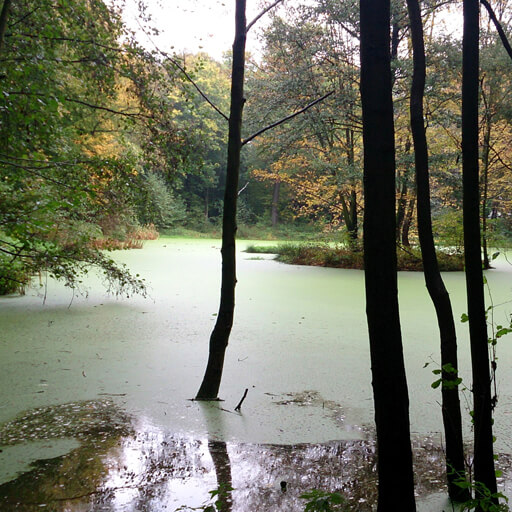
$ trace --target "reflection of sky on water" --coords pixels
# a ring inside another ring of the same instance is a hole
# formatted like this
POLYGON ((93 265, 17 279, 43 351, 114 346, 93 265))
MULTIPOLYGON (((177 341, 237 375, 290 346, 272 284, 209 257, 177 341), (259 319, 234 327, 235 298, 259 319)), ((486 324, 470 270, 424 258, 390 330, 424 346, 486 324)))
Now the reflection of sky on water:
MULTIPOLYGON (((220 485, 233 486, 231 512, 266 511, 302 511, 305 503, 300 494, 314 489, 339 492, 347 499, 350 510, 369 511, 376 502, 375 446, 371 432, 365 430, 363 439, 314 444, 280 445, 227 442, 181 436, 157 427, 145 417, 130 418, 111 401, 103 400, 64 405, 27 412, 20 418, 0 428, 0 441, 2 445, 22 447, 35 441, 58 442, 60 434, 69 437, 74 430, 80 446, 61 456, 35 462, 30 470, 25 469, 17 478, 0 485, 0 510, 51 510, 57 512, 173 511, 181 506, 198 507, 208 502, 209 492, 220 485), (281 481, 287 481, 287 491, 282 492, 281 481), (44 421, 44 428, 33 429, 44 421)), ((418 438, 413 442, 419 511, 432 512, 444 506, 444 452, 436 438, 418 438)), ((205 409, 211 417, 229 414, 218 405, 208 404, 205 409)), ((501 459, 500 464, 506 472, 505 477, 510 482, 510 460, 501 459)))

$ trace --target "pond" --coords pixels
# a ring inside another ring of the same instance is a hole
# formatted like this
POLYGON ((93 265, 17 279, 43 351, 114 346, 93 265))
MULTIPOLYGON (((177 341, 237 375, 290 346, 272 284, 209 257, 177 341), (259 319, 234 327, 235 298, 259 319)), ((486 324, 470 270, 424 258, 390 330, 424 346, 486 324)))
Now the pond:
MULTIPOLYGON (((220 242, 216 240, 191 240, 165 238, 147 243, 144 249, 114 253, 116 258, 147 279, 151 296, 116 299, 105 294, 98 278, 90 275, 81 294, 45 278, 24 296, 0 297, 0 494, 0 510, 172 510, 201 506, 220 482, 234 487, 230 511, 273 510, 300 511, 305 505, 299 494, 312 489, 341 490, 354 510, 370 510, 376 499, 372 394, 364 299, 364 283, 361 271, 293 266, 241 252, 249 242, 239 242, 237 308, 220 392, 223 402, 207 404, 190 401, 198 389, 206 363, 209 336, 217 315, 220 281, 220 242), (240 413, 233 412, 245 389, 249 390, 240 413)), ((411 426, 416 463, 418 510, 431 511, 451 510, 444 497, 443 444, 439 391, 430 388, 439 359, 437 321, 420 273, 401 273, 398 278, 404 346, 411 402, 411 426)), ((498 346, 498 401, 495 429, 498 464, 504 471, 499 488, 512 497, 510 459, 512 452, 512 344, 505 336, 498 346)), ((512 268, 503 256, 487 274, 496 323, 507 323, 512 309, 512 268)), ((463 273, 445 274, 457 319, 466 310, 463 273)), ((468 387, 471 381, 467 324, 458 324, 461 375, 468 387)), ((468 411, 470 397, 468 391, 463 399, 466 440, 471 445, 471 430, 468 411)))

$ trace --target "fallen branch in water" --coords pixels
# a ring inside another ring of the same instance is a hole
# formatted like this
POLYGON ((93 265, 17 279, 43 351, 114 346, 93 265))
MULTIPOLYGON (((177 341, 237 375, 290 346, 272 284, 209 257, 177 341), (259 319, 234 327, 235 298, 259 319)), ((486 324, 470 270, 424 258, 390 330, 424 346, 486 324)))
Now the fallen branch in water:
POLYGON ((246 388, 242 397, 240 401, 237 406, 236 406, 234 410, 240 412, 242 404, 246 397, 248 392, 248 389, 246 388))

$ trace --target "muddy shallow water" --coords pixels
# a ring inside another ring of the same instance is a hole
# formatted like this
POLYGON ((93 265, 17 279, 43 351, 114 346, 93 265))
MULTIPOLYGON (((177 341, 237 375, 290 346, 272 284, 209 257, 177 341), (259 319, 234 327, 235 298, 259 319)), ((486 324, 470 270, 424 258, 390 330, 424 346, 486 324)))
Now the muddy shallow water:
MULTIPOLYGON (((116 299, 105 295, 98 280, 91 277, 87 283, 88 297, 74 297, 72 291, 55 282, 29 291, 26 296, 0 298, 0 491, 0 510, 174 510, 183 505, 197 507, 208 501, 208 492, 224 482, 234 487, 232 511, 272 510, 299 511, 305 505, 298 495, 313 488, 342 491, 352 510, 370 510, 375 497, 374 440, 372 428, 372 399, 362 277, 360 271, 289 266, 240 252, 235 324, 227 354, 221 396, 225 401, 213 405, 191 402, 204 372, 208 340, 218 306, 220 259, 218 241, 164 239, 148 243, 143 250, 115 253, 117 258, 148 279, 151 298, 116 299), (240 414, 233 412, 246 387, 249 391, 240 414)), ((399 282, 404 345, 411 400, 411 427, 415 452, 419 510, 450 510, 443 493, 440 391, 431 389, 432 370, 439 359, 435 316, 420 273, 400 273, 399 282)), ((504 337, 498 348, 498 407, 496 417, 496 446, 504 476, 500 485, 511 496, 509 463, 512 452, 512 354, 511 343, 504 337)), ((505 323, 511 310, 512 268, 503 260, 487 274, 498 322, 505 323)), ((457 318, 465 311, 463 274, 445 275, 457 318)), ((470 383, 467 324, 459 324, 461 374, 470 383)), ((470 424, 466 419, 466 441, 471 442, 470 424)))

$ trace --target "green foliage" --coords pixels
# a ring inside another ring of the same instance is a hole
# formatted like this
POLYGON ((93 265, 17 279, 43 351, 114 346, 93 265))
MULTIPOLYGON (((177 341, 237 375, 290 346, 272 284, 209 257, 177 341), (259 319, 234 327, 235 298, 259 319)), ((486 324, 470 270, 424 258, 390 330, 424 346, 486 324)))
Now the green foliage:
POLYGON ((144 292, 144 283, 94 248, 94 240, 101 235, 100 226, 119 212, 129 212, 128 192, 134 176, 133 158, 120 139, 106 133, 115 133, 122 120, 130 117, 129 109, 119 112, 117 104, 119 94, 117 69, 123 69, 119 58, 124 54, 118 39, 124 33, 120 15, 100 0, 81 0, 56 4, 49 0, 27 0, 12 3, 0 64, 0 240, 2 291, 12 291, 14 286, 5 286, 7 282, 26 285, 32 276, 46 271, 73 287, 79 288, 81 277, 92 266, 105 275, 107 287, 121 293, 144 292))
MULTIPOLYGON (((457 369, 453 367, 452 363, 448 363, 439 368, 432 370, 433 375, 440 375, 440 377, 431 384, 431 388, 436 389, 442 384, 443 389, 454 389, 462 383, 462 378, 459 377, 457 369)), ((429 363, 424 366, 426 367, 429 363)))
POLYGON ((26 271, 22 264, 18 261, 11 262, 7 255, 0 250, 0 295, 5 295, 15 293, 24 293, 25 287, 29 284, 31 277, 26 271))
POLYGON ((330 492, 314 489, 301 495, 300 498, 307 501, 303 512, 332 512, 336 511, 349 510, 344 497, 340 494, 336 492, 330 492))
POLYGON ((439 244, 452 250, 458 253, 463 253, 463 235, 462 212, 457 210, 444 210, 433 217, 433 232, 439 244))
POLYGON ((154 224, 157 228, 162 229, 170 228, 183 222, 186 217, 186 209, 183 201, 172 192, 161 177, 154 173, 149 173, 143 178, 142 187, 142 193, 140 194, 138 206, 138 218, 144 224, 154 224))
POLYGON ((491 493, 489 489, 481 482, 472 482, 464 478, 457 478, 454 483, 459 487, 463 489, 468 489, 474 497, 467 501, 461 504, 461 510, 466 511, 476 510, 484 512, 507 512, 510 510, 508 504, 508 499, 502 492, 491 493), (500 504, 499 500, 503 500, 500 504))

